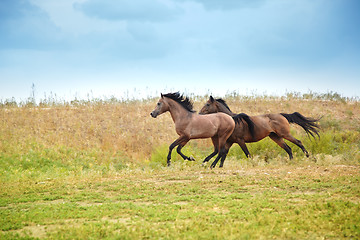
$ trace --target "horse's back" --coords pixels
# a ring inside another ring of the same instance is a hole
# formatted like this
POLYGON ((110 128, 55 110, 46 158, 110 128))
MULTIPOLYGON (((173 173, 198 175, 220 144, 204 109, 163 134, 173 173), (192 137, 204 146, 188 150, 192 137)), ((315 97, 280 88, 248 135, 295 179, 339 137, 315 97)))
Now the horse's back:
POLYGON ((273 132, 279 135, 283 135, 283 133, 285 133, 289 131, 289 124, 285 117, 280 114, 275 114, 269 113, 271 114, 266 114, 254 116, 251 116, 251 120, 255 123, 255 137, 252 141, 258 141, 269 135, 272 131, 273 132))

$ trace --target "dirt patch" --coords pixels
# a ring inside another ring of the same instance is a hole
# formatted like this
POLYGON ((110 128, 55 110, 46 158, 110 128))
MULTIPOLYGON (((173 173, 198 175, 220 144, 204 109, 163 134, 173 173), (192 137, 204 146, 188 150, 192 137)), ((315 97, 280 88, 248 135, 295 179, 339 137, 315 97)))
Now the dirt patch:
POLYGON ((177 202, 172 203, 175 205, 184 206, 189 204, 189 202, 184 201, 181 201, 177 202))

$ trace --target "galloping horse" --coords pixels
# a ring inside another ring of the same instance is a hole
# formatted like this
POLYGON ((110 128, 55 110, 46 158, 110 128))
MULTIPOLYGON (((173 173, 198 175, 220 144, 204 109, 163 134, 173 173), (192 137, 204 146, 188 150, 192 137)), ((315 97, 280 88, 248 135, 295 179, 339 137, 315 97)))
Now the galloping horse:
MULTIPOLYGON (((228 140, 226 147, 228 150, 234 142, 239 143, 246 156, 250 158, 250 154, 245 144, 246 143, 259 141, 268 136, 288 153, 290 159, 293 159, 292 150, 285 142, 284 139, 289 141, 300 147, 307 157, 309 157, 309 153, 305 148, 300 140, 297 139, 290 134, 290 123, 294 123, 299 125, 305 130, 307 134, 315 138, 315 133, 319 138, 320 136, 318 131, 319 127, 317 123, 320 119, 308 118, 297 112, 290 114, 281 113, 275 114, 267 114, 255 116, 249 116, 254 125, 250 126, 247 120, 248 128, 239 129, 235 129, 233 135, 228 140), (240 143, 235 139, 241 139, 240 143)), ((207 114, 221 112, 225 113, 231 116, 235 116, 236 114, 232 112, 224 100, 220 99, 215 99, 211 96, 199 113, 202 114, 207 114)))
POLYGON ((176 131, 180 137, 173 142, 169 147, 169 152, 167 158, 167 165, 170 166, 171 162, 171 152, 177 145, 177 153, 185 160, 193 161, 193 159, 186 156, 181 152, 182 147, 191 139, 211 138, 216 152, 207 157, 207 161, 218 153, 218 155, 212 164, 211 168, 215 167, 220 158, 225 160, 227 153, 225 146, 226 141, 232 133, 235 127, 235 122, 243 117, 240 115, 235 115, 232 117, 224 113, 218 113, 206 115, 199 115, 194 112, 192 102, 186 97, 185 97, 178 92, 174 93, 162 94, 154 110, 150 115, 155 118, 159 115, 168 111, 169 111, 174 122, 176 131))

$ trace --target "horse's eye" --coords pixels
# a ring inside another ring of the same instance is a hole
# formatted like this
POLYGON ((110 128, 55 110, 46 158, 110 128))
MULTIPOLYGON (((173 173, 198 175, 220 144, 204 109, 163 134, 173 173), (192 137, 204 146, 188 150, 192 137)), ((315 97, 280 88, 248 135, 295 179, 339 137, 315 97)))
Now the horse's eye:
POLYGON ((208 107, 211 105, 208 103, 205 105, 208 107))
POLYGON ((158 102, 157 105, 160 106, 160 102, 158 102))

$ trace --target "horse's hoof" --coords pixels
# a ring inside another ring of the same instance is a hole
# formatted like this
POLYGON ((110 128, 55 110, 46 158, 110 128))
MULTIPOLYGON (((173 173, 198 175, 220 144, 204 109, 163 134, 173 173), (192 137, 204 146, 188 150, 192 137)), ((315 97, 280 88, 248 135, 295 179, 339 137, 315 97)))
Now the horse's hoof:
POLYGON ((188 160, 191 161, 195 161, 194 157, 192 156, 190 156, 188 160))

